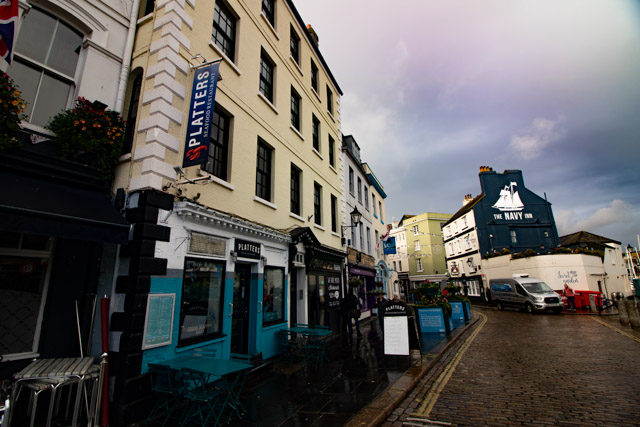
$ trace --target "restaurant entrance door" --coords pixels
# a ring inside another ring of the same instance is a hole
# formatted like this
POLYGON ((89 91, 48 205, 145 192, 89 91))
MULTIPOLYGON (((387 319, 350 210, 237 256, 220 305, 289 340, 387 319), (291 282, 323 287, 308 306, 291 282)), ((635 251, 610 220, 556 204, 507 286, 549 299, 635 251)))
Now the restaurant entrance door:
POLYGON ((231 342, 231 352, 235 353, 244 354, 248 354, 248 344, 250 317, 250 300, 251 278, 251 266, 248 264, 236 264, 234 278, 233 305, 231 342))

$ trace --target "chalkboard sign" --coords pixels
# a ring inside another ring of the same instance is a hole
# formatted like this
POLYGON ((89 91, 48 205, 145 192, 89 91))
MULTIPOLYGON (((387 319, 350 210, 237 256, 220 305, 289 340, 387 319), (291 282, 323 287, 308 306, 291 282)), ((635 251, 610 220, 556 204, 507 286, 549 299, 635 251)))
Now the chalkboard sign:
POLYGON ((158 347, 171 344, 172 340, 173 318, 176 294, 149 294, 148 297, 145 321, 142 349, 146 349, 158 347))

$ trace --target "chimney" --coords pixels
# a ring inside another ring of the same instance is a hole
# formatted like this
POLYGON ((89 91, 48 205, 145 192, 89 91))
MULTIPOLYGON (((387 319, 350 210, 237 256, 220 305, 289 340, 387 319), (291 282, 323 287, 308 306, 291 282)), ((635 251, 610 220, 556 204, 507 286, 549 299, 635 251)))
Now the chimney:
POLYGON ((464 196, 463 204, 462 205, 464 206, 473 200, 473 196, 470 194, 468 194, 464 196))
POLYGON ((319 38, 317 34, 313 28, 309 23, 307 26, 307 29, 312 38, 315 42, 316 46, 319 46, 319 38))
POLYGON ((493 168, 488 166, 480 166, 480 168, 479 173, 488 172, 492 172, 493 170, 493 168))

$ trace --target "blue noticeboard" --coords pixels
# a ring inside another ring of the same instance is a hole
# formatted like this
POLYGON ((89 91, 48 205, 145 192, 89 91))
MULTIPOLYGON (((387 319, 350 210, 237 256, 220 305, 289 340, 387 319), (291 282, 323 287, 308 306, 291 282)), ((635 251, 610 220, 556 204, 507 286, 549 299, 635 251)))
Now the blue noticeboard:
POLYGON ((452 307, 452 320, 465 320, 465 314, 463 310, 466 310, 462 301, 450 301, 450 303, 452 307))
POLYGON ((421 333, 436 332, 446 333, 445 320, 443 312, 441 308, 437 308, 417 308, 419 322, 421 333))

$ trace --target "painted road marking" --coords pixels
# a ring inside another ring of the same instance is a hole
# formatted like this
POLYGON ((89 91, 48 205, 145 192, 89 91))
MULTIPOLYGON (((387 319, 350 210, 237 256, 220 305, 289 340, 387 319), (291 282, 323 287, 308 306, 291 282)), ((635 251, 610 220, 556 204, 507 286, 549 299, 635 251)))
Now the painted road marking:
POLYGON ((617 332, 634 340, 635 341, 640 343, 640 338, 636 337, 635 336, 624 331, 606 322, 595 317, 591 317, 591 318, 599 323, 612 329, 617 332))
POLYGON ((430 390, 417 412, 409 415, 413 415, 423 417, 428 417, 431 411, 435 405, 442 391, 448 382, 456 368, 462 357, 484 325, 487 321, 486 314, 478 313, 482 318, 480 325, 474 331, 465 341, 463 345, 460 347, 455 356, 432 385, 430 390))

